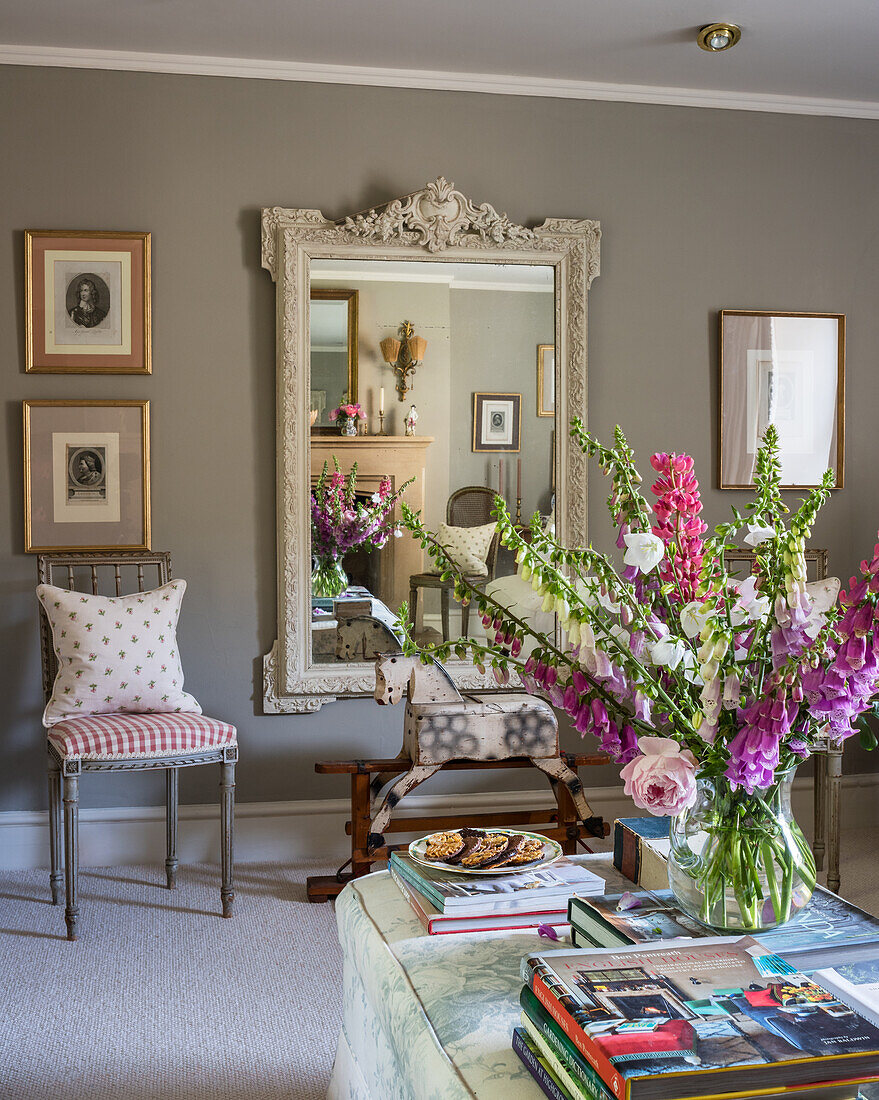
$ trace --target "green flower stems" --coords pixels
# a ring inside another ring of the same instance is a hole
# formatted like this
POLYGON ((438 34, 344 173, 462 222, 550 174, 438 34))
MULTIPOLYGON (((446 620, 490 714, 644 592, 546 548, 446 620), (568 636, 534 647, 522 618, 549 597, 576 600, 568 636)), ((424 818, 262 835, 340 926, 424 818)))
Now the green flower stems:
POLYGON ((809 893, 814 889, 816 878, 814 858, 797 824, 780 816, 774 806, 778 790, 777 785, 764 794, 749 796, 743 791, 718 793, 710 820, 703 827, 707 837, 700 856, 684 869, 698 885, 702 894, 700 918, 706 924, 718 927, 727 926, 726 903, 729 889, 735 898, 744 928, 755 930, 787 921, 791 916, 794 880, 797 876, 809 893), (773 907, 773 919, 763 920, 763 907, 767 892, 773 907))

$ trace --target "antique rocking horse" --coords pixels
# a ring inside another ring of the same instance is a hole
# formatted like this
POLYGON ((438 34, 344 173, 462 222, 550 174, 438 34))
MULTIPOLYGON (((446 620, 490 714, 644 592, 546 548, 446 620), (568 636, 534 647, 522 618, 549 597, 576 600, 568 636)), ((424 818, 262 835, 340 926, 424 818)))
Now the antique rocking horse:
POLYGON ((370 824, 368 848, 372 852, 384 844, 383 834, 400 799, 452 760, 500 761, 523 756, 548 776, 553 789, 559 781, 567 788, 587 832, 598 837, 604 837, 603 819, 595 815, 586 801, 580 779, 560 754, 557 719, 551 707, 540 699, 520 693, 462 696, 439 661, 424 666, 418 658, 397 654, 383 654, 376 659, 375 701, 381 705, 396 704, 407 694, 402 752, 396 757, 402 767, 377 774, 370 785, 375 798, 386 783, 406 769, 390 788, 370 824))

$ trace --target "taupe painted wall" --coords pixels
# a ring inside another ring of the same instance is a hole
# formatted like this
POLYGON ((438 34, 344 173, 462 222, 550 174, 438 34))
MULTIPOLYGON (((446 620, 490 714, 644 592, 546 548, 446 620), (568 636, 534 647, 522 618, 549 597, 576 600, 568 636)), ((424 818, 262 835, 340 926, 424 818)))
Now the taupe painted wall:
MULTIPOLYGON (((151 399, 154 546, 173 549, 176 573, 189 580, 180 633, 188 686, 210 710, 240 726, 242 749, 238 795, 244 801, 339 796, 345 785, 312 775, 315 757, 389 755, 398 749, 402 714, 359 701, 341 703, 308 717, 259 717, 259 661, 275 635, 274 500, 274 287, 259 265, 259 207, 276 204, 316 208, 337 217, 418 188, 440 173, 524 223, 550 216, 599 218, 603 227, 602 271, 590 297, 590 403, 592 428, 606 436, 619 420, 644 459, 656 448, 688 450, 698 459, 710 520, 743 495, 715 492, 715 311, 722 306, 846 312, 849 326, 847 489, 835 496, 815 533, 815 544, 830 546, 832 566, 846 577, 873 544, 879 510, 876 438, 879 333, 876 193, 879 182, 879 127, 876 122, 663 107, 173 76, 8 67, 0 71, 0 298, 7 306, 0 329, 2 448, 8 475, 0 480, 0 669, 0 810, 45 806, 33 560, 22 554, 20 402, 23 398, 145 397, 151 399), (153 235, 153 377, 31 376, 23 374, 23 230, 27 228, 149 229, 153 235)), ((86 804, 159 803, 162 790, 157 776, 85 782, 86 804)), ((184 801, 212 800, 215 778, 199 768, 183 780, 184 801)), ((605 544, 604 486, 593 480, 592 535, 605 544)), ((476 787, 480 778, 460 772, 432 783, 476 787)), ((510 774, 504 785, 535 786, 528 773, 510 774)))
POLYGON ((461 414, 453 418, 450 463, 460 485, 488 485, 497 490, 500 472, 499 463, 503 458, 503 494, 511 511, 515 514, 518 458, 522 462, 522 515, 527 523, 535 509, 549 513, 552 488, 552 432, 556 422, 551 417, 537 418, 536 366, 537 344, 554 343, 554 301, 551 293, 455 290, 451 291, 452 327, 453 390, 455 407, 461 414), (520 452, 473 452, 472 398, 473 392, 508 392, 521 394, 521 443, 520 452))

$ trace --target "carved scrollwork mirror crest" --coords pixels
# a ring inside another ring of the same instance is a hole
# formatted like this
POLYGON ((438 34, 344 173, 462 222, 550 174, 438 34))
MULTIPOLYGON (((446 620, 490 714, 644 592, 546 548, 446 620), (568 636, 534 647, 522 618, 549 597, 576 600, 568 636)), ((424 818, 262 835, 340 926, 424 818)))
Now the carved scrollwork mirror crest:
MULTIPOLYGON (((587 470, 585 456, 570 444, 566 426, 575 415, 587 419, 587 302, 590 283, 599 273, 600 224, 590 220, 549 219, 532 228, 518 225, 487 203, 474 203, 442 177, 419 191, 333 222, 317 210, 274 207, 262 209, 262 263, 277 285, 277 403, 278 639, 264 659, 264 708, 267 713, 309 713, 337 697, 370 694, 375 683, 372 664, 316 665, 310 660, 310 513, 307 489, 310 475, 308 310, 311 262, 316 259, 363 260, 432 260, 500 264, 547 265, 555 269, 556 410, 555 484, 557 529, 568 544, 584 543, 587 531, 587 470)), ((448 667, 457 685, 467 691, 496 685, 468 662, 455 662, 448 667)))

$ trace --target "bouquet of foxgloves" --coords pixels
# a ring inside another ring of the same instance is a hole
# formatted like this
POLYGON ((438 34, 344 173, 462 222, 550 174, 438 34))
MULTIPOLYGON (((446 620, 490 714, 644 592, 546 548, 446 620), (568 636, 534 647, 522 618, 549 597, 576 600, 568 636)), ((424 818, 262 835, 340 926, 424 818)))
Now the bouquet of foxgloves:
POLYGON ((608 504, 622 562, 588 547, 565 548, 535 517, 527 533, 516 527, 500 497, 494 510, 504 545, 515 552, 521 577, 544 597, 543 610, 556 612, 560 631, 546 635, 467 580, 412 511, 404 508, 404 521, 454 585, 457 598, 478 605, 488 640, 461 639, 422 649, 425 659, 472 655, 479 667, 490 667, 501 685, 515 672, 523 685, 567 713, 580 734, 592 734, 621 767, 626 791, 639 807, 655 814, 697 817, 698 832, 710 834, 687 873, 702 889, 701 918, 708 923, 728 888, 736 896, 744 928, 779 923, 790 916, 797 881, 807 901, 815 882, 814 865, 806 844, 779 837, 772 801, 785 777, 822 741, 840 742, 858 731, 853 721, 873 709, 879 681, 879 545, 835 606, 833 585, 808 585, 804 549, 816 516, 833 485, 830 471, 791 514, 781 498, 777 432, 770 426, 755 457, 755 500, 708 534, 691 456, 654 453, 653 503, 644 498, 631 447, 618 427, 613 447, 605 447, 574 420, 571 436, 612 481, 608 504), (746 577, 731 575, 724 562, 738 535, 754 551, 753 571, 746 577), (751 866, 740 850, 743 836, 754 837, 751 866), (758 912, 765 894, 772 906, 771 920, 758 912), (707 809, 700 801, 700 785, 710 792, 707 809))

